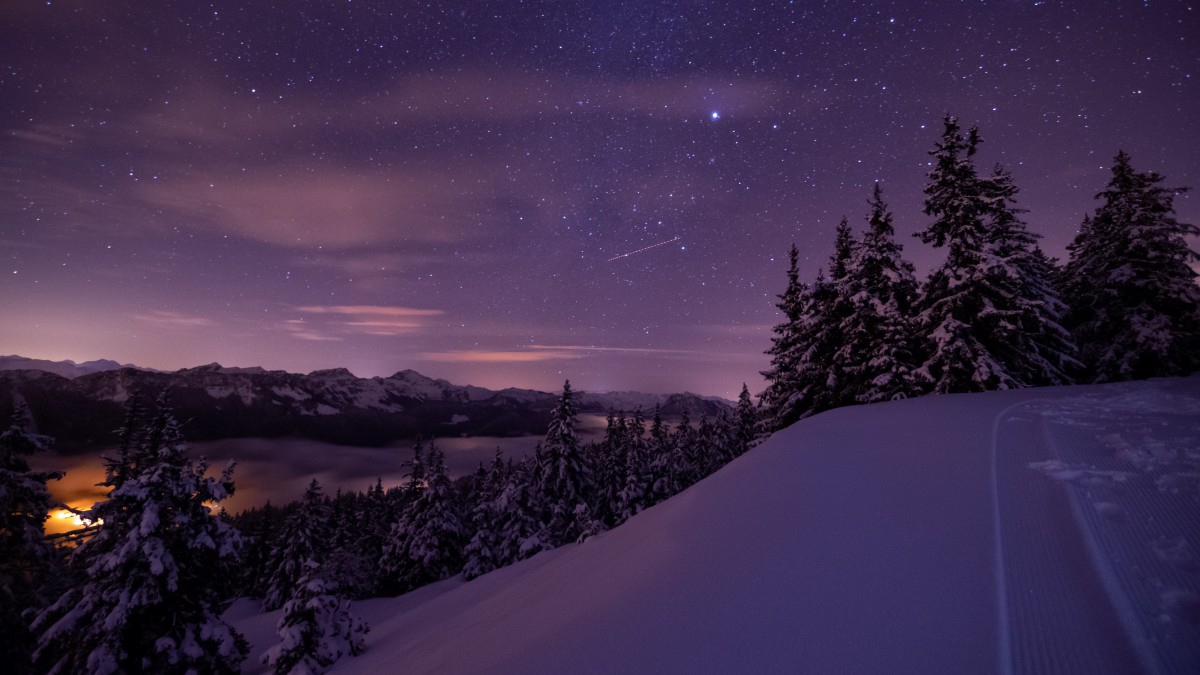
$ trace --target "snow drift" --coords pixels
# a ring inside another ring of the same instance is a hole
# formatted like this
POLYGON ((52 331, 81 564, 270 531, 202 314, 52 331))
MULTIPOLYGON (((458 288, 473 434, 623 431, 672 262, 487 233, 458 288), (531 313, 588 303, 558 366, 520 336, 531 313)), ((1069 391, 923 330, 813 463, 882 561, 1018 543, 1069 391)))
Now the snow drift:
MULTIPOLYGON (((732 672, 943 673, 1036 672, 1200 672, 1200 398, 1200 377, 1136 383, 940 396, 830 411, 791 426, 692 488, 614 530, 470 581, 448 580, 397 598, 361 601, 352 610, 372 624, 364 654, 337 662, 335 673, 728 673, 732 672)), ((228 612, 259 654, 272 645, 278 613, 258 614, 248 600, 228 612)), ((252 655, 246 672, 262 672, 252 655)))

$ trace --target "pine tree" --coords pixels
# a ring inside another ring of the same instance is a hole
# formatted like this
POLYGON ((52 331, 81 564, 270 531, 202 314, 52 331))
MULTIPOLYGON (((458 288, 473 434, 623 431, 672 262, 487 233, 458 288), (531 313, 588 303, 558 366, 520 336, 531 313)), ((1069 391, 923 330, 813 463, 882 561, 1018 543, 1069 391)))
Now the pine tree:
POLYGON ((848 402, 868 403, 919 395, 923 389, 914 372, 919 364, 918 346, 912 314, 917 288, 912 264, 903 259, 901 246, 895 241, 892 215, 883 199, 881 187, 876 183, 871 197, 867 229, 860 244, 854 248, 847 269, 843 291, 852 307, 841 324, 842 343, 837 360, 845 364, 848 402))
POLYGON ((331 512, 318 481, 314 477, 308 486, 298 507, 287 517, 276 541, 268 567, 271 573, 263 599, 263 611, 272 611, 283 606, 294 593, 297 584, 307 568, 308 561, 324 565, 332 543, 331 522, 331 512))
POLYGON ((735 457, 745 453, 753 445, 755 438, 755 431, 758 426, 757 411, 752 401, 747 385, 743 384, 734 414, 733 429, 733 441, 730 450, 735 457))
POLYGON ((576 508, 582 504, 590 513, 593 488, 591 467, 587 463, 576 432, 577 414, 569 381, 567 381, 550 421, 545 438, 541 446, 541 458, 538 468, 537 487, 551 541, 556 545, 576 541, 584 530, 576 508))
POLYGON ((692 426, 688 409, 684 408, 681 413, 681 419, 674 432, 671 441, 671 463, 670 470, 671 496, 685 490, 699 480, 700 463, 699 458, 699 450, 697 446, 696 431, 692 426))
POLYGON ((505 485, 496 501, 498 516, 497 566, 501 567, 531 557, 537 553, 554 547, 546 524, 542 520, 534 483, 538 463, 533 459, 527 458, 507 472, 505 485))
POLYGON ((63 474, 58 472, 36 472, 30 470, 26 456, 49 449, 53 439, 28 431, 28 409, 22 403, 14 408, 10 427, 0 435, 0 661, 8 671, 17 675, 31 671, 34 642, 25 615, 44 606, 43 584, 57 571, 58 560, 53 548, 44 538, 44 525, 53 503, 46 486, 48 481, 60 479, 63 474))
POLYGON ((1043 260, 1012 203, 1016 190, 1007 172, 999 170, 989 178, 980 178, 972 160, 981 138, 973 127, 964 138, 956 119, 946 116, 942 139, 931 153, 936 161, 925 190, 925 212, 936 220, 919 235, 926 243, 948 248, 945 263, 931 275, 921 294, 919 322, 922 333, 928 339, 928 358, 917 371, 937 393, 979 391, 1064 382, 1061 364, 1069 363, 1071 347, 1057 323, 1058 300, 1053 295, 1038 258, 1043 260))
POLYGON ((106 462, 107 499, 83 514, 85 519, 101 523, 93 536, 74 550, 69 561, 83 580, 37 616, 32 627, 40 637, 35 659, 41 670, 51 673, 183 672, 236 673, 248 647, 239 634, 222 620, 226 567, 236 557, 239 538, 234 528, 213 514, 207 504, 222 501, 232 493, 231 465, 217 478, 205 476, 207 464, 189 462, 181 435, 164 397, 160 397, 150 422, 124 457, 106 462))
POLYGON ((807 345, 800 331, 801 321, 809 302, 809 294, 807 286, 799 281, 797 248, 793 243, 789 252, 789 267, 787 271, 787 284, 776 306, 784 315, 784 320, 773 328, 772 346, 766 352, 771 358, 771 367, 761 373, 767 382, 767 387, 759 397, 764 410, 761 433, 765 435, 789 425, 800 418, 793 401, 801 385, 796 378, 801 357, 807 345))
POLYGON ((614 525, 622 523, 646 508, 651 504, 650 487, 652 480, 651 460, 645 437, 645 420, 640 407, 635 410, 633 417, 628 422, 624 436, 625 448, 625 469, 624 482, 618 493, 614 525))
POLYGON ((480 481, 476 483, 475 505, 471 512, 471 524, 474 532, 464 551, 465 560, 463 570, 465 579, 470 580, 500 567, 503 563, 500 545, 500 511, 497 502, 504 489, 507 477, 501 451, 498 447, 490 467, 480 481))
POLYGON ((624 412, 609 410, 604 440, 595 446, 594 458, 596 491, 595 498, 595 518, 606 527, 614 527, 620 520, 620 493, 625 484, 629 450, 628 427, 624 412))
POLYGON ((1009 317, 997 341, 997 351, 1013 378, 1023 386, 1042 386, 1067 384, 1073 381, 1068 371, 1079 364, 1075 359, 1076 346, 1062 323, 1066 308, 1053 284, 1057 272, 1050 261, 1037 246, 1038 235, 1030 231, 1018 215, 1024 211, 1015 206, 1016 189, 1010 172, 998 166, 983 184, 984 193, 990 205, 991 225, 989 235, 990 274, 996 281, 996 287, 1003 290, 1009 317))
POLYGON ((855 312, 850 276, 851 265, 858 247, 847 219, 843 217, 836 228, 834 252, 830 260, 830 272, 828 284, 824 288, 823 320, 815 326, 813 341, 818 350, 813 356, 813 363, 824 372, 824 386, 817 388, 813 403, 813 413, 853 403, 854 395, 849 378, 853 363, 842 349, 844 338, 842 327, 855 312))
POLYGON ((321 565, 314 560, 309 559, 304 562, 303 571, 290 598, 283 607, 283 613, 277 625, 277 634, 281 641, 262 655, 261 662, 272 667, 275 675, 319 675, 344 655, 358 655, 362 650, 365 636, 369 629, 366 623, 349 611, 350 602, 337 595, 337 585, 323 577, 321 565))
POLYGON ((1174 197, 1186 188, 1164 188, 1162 175, 1134 171, 1129 155, 1120 151, 1113 162, 1112 176, 1105 190, 1096 195, 1103 202, 1094 215, 1086 219, 1069 249, 1071 257, 1062 275, 1063 294, 1071 303, 1067 322, 1080 347, 1081 377, 1084 381, 1102 382, 1186 374, 1200 368, 1200 293, 1193 264, 1199 257, 1188 245, 1187 237, 1200 235, 1200 227, 1175 219, 1174 197))
POLYGON ((414 501, 410 502, 392 528, 384 547, 380 563, 380 571, 385 589, 392 594, 404 593, 429 583, 450 577, 462 570, 463 561, 462 552, 468 539, 456 493, 446 471, 443 452, 432 442, 422 454, 419 443, 416 455, 424 457, 417 462, 423 466, 426 485, 414 501))
POLYGON ((648 458, 647 506, 656 504, 672 496, 675 492, 672 473, 672 461, 674 453, 674 447, 669 429, 662 416, 660 406, 656 404, 651 421, 647 450, 648 458))

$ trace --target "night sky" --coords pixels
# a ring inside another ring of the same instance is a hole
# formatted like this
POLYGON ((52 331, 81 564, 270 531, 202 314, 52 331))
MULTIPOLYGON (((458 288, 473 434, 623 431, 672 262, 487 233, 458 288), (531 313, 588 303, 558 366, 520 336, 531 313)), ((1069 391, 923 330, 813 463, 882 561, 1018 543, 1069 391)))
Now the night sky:
MULTIPOLYGON (((463 384, 557 389, 565 377, 585 390, 693 391, 734 397, 744 380, 757 393, 791 242, 799 246, 806 279, 827 263, 835 226, 844 214, 861 229, 872 184, 881 181, 907 255, 923 274, 942 256, 910 236, 929 223, 920 207, 928 157, 947 111, 982 129, 981 169, 1000 161, 1013 171, 1028 222, 1058 258, 1106 181, 1109 161, 1123 147, 1139 169, 1164 173, 1170 186, 1200 184, 1200 12, 1191 1, 712 2, 516 2, 88 0, 41 2, 3 0, 0 20, 0 353, 55 359, 109 358, 167 370, 213 362, 298 371, 344 366, 363 377, 410 369, 463 384)), ((1181 220, 1200 223, 1196 195, 1176 201, 1181 220)))

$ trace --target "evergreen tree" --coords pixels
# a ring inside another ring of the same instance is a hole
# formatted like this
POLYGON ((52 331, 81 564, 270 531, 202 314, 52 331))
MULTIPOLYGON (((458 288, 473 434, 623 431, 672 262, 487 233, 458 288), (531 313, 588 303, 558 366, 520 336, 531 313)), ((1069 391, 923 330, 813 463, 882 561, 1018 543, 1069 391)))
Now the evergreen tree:
POLYGON ((808 287, 799 280, 797 247, 793 243, 789 252, 789 267, 787 271, 787 284, 776 306, 784 315, 784 320, 773 328, 772 346, 766 352, 771 358, 769 369, 761 373, 767 382, 767 387, 759 398, 764 411, 761 433, 765 435, 791 424, 800 418, 796 397, 801 385, 797 378, 800 360, 807 346, 804 341, 805 337, 800 330, 802 319, 810 301, 808 287))
POLYGON ((738 456, 748 451, 755 439, 755 431, 758 426, 757 411, 751 399, 747 384, 743 384, 734 414, 733 433, 733 442, 730 449, 733 456, 738 456))
POLYGON ((593 488, 591 468, 587 463, 576 432, 577 414, 569 381, 567 381, 550 421, 541 449, 537 483, 541 504, 551 540, 555 546, 577 540, 584 530, 577 507, 583 505, 589 515, 593 488))
POLYGON ((424 459, 419 461, 425 473, 426 485, 414 501, 410 502, 392 527, 379 564, 385 590, 394 594, 404 593, 429 583, 450 577, 462 570, 463 561, 462 550, 468 539, 456 493, 446 471, 443 451, 431 442, 424 454, 418 449, 416 455, 424 455, 424 459))
POLYGON ((31 672, 34 643, 33 637, 28 628, 27 614, 44 606, 43 584, 57 571, 58 561, 54 549, 44 538, 44 525, 53 503, 46 486, 48 481, 62 478, 61 472, 31 472, 26 456, 48 449, 52 442, 51 438, 29 432, 27 423, 28 409, 22 404, 15 407, 10 426, 0 436, 0 662, 14 675, 31 672))
POLYGON ((505 485, 496 501, 498 516, 497 566, 501 567, 533 556, 537 553, 554 547, 547 526, 540 517, 539 503, 534 490, 537 462, 527 458, 507 472, 505 485))
POLYGON ((281 607, 292 597, 300 579, 308 568, 308 561, 323 565, 327 558, 332 540, 331 527, 331 512, 318 481, 314 478, 306 489, 300 504, 287 518, 276 540, 268 568, 271 574, 263 599, 263 611, 272 611, 281 607))
POLYGON ((842 349, 844 338, 842 328, 855 312, 850 275, 852 262, 858 247, 847 219, 843 217, 836 228, 834 252, 830 260, 830 272, 828 284, 823 290, 823 320, 815 325, 813 341, 818 350, 810 357, 818 372, 823 369, 824 383, 816 388, 813 403, 813 412, 819 412, 855 402, 848 371, 854 366, 849 354, 842 349))
POLYGON ((272 552, 284 521, 281 510, 268 501, 263 507, 249 509, 235 517, 235 524, 243 539, 242 553, 239 566, 241 571, 238 577, 238 594, 251 597, 262 597, 269 584, 273 571, 270 567, 272 552))
POLYGON ((846 402, 866 403, 907 397, 920 394, 923 389, 914 372, 920 362, 912 314, 917 288, 912 264, 902 258, 902 247, 895 241, 892 215, 883 199, 881 187, 876 183, 871 197, 867 229, 860 244, 854 248, 847 269, 843 291, 852 306, 841 325, 842 343, 837 360, 845 364, 847 380, 846 402))
POLYGON ((175 420, 161 396, 147 428, 137 436, 139 443, 106 464, 107 499, 83 514, 86 519, 100 524, 94 535, 74 551, 68 560, 82 580, 36 617, 32 627, 40 637, 35 659, 41 670, 51 673, 185 672, 236 673, 248 649, 244 639, 220 617, 227 604, 223 592, 227 565, 236 557, 239 540, 236 530, 213 514, 207 504, 222 501, 232 493, 231 465, 217 478, 205 476, 207 464, 190 462, 175 420))
POLYGON ((992 177, 980 178, 972 160, 981 139, 974 127, 964 137, 956 120, 947 115, 941 140, 930 154, 936 159, 925 190, 925 212, 936 220, 918 236, 927 243, 948 249, 945 263, 930 276, 920 300, 919 325, 928 342, 928 357, 918 372, 937 393, 993 390, 1064 382, 1061 364, 1069 362, 1070 347, 1057 323, 1058 300, 1050 292, 1032 235, 1026 231, 1012 202, 1016 189, 1006 171, 998 170, 992 177))
POLYGON ((629 420, 624 435, 625 449, 625 471, 624 482, 617 495, 617 505, 614 511, 615 525, 622 523, 646 508, 651 504, 650 487, 652 480, 651 460, 648 447, 644 437, 645 431, 645 420, 640 407, 635 410, 633 417, 629 420))
POLYGON ((671 439, 671 455, 670 476, 671 490, 668 497, 683 491, 699 480, 699 451, 696 440, 696 431, 692 426, 688 409, 684 408, 681 413, 681 419, 671 439))
POLYGON ((669 429, 662 416, 660 406, 656 404, 651 422, 647 451, 649 459, 648 465, 647 506, 656 504, 672 496, 675 492, 672 473, 674 447, 669 429))
POLYGON ((606 527, 614 527, 620 520, 620 493, 625 484, 629 451, 628 425, 624 412, 618 413, 614 410, 610 410, 608 415, 604 440, 596 446, 593 464, 596 468, 595 482, 596 486, 595 503, 595 518, 606 527))
POLYGON ((1014 198, 1018 191, 1009 171, 997 166, 992 175, 983 182, 984 193, 990 205, 991 227, 989 233, 990 274, 996 279, 996 287, 1003 290, 1009 317, 996 348, 1010 374, 1023 386, 1041 386, 1067 384, 1073 381, 1067 371, 1079 364, 1075 359, 1076 346, 1062 323, 1066 308, 1053 284, 1057 272, 1050 261, 1037 246, 1039 236, 1030 231, 1018 216, 1023 210, 1016 207, 1014 198))
POLYGON ((1071 303, 1067 322, 1080 346, 1081 378, 1087 381, 1102 382, 1186 374, 1200 368, 1200 290, 1193 265, 1199 257, 1188 245, 1187 237, 1200 235, 1200 228, 1176 219, 1173 198, 1185 188, 1164 188, 1161 174, 1134 171, 1129 155, 1121 151, 1114 160, 1111 180, 1097 198, 1103 202, 1092 217, 1087 218, 1069 249, 1071 256, 1062 277, 1063 294, 1071 303))
POLYGON ((275 675, 319 675, 344 655, 356 655, 362 652, 365 635, 369 630, 367 624, 349 611, 349 602, 338 596, 336 584, 324 578, 320 564, 312 559, 307 559, 292 596, 283 607, 283 613, 277 625, 277 634, 281 641, 262 655, 261 662, 272 667, 275 675))
POLYGON ((498 447, 489 469, 476 484, 475 504, 471 513, 471 524, 474 532, 464 551, 465 560, 463 572, 468 581, 500 567, 503 563, 500 545, 500 511, 497 502, 504 489, 506 481, 506 474, 501 452, 498 447))

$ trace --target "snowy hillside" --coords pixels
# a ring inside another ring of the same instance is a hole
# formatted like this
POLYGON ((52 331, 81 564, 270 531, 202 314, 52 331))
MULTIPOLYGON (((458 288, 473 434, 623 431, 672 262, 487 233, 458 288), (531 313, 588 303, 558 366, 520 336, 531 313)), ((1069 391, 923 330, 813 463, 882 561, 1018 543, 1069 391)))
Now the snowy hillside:
MULTIPOLYGON (((353 610, 372 624, 364 655, 339 661, 334 673, 765 673, 1200 672, 1200 377, 1137 383, 933 397, 831 411, 791 426, 695 487, 580 545, 566 546, 466 583, 458 577, 397 598, 357 602, 353 610)), ((271 645, 276 614, 257 614, 253 604, 241 600, 228 614, 254 645, 245 672, 265 672, 255 657, 271 645)))

